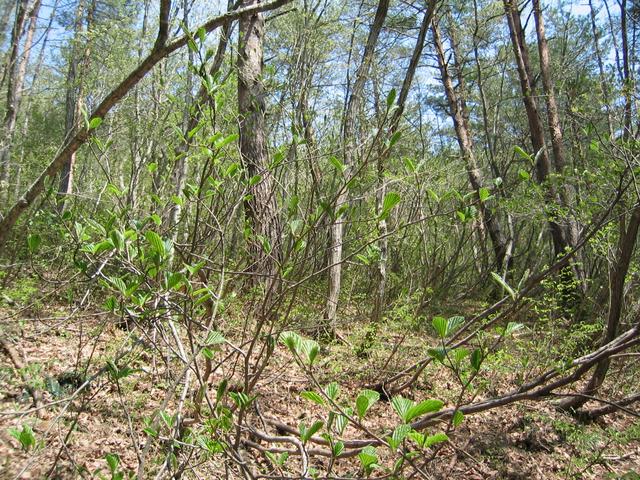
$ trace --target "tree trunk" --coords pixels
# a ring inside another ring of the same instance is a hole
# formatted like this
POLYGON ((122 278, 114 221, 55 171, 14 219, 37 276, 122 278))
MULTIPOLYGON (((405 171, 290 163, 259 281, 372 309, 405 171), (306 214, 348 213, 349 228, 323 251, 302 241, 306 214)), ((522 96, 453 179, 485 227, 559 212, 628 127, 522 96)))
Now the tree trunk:
MULTIPOLYGON (((493 212, 481 198, 480 192, 484 185, 484 181, 481 171, 478 166, 473 147, 473 142, 468 123, 468 113, 465 100, 465 93, 461 87, 457 93, 448 68, 444 49, 436 22, 434 21, 432 28, 441 77, 448 103, 451 117, 453 121, 459 147, 467 168, 467 172, 470 185, 476 193, 482 221, 492 242, 497 272, 502 272, 504 265, 507 248, 507 243, 499 221, 493 212)), ((458 69, 460 67, 457 63, 458 54, 455 42, 451 42, 453 57, 458 69)))
MULTIPOLYGON (((422 20, 419 31, 409 64, 395 105, 397 109, 392 113, 389 124, 387 137, 391 138, 397 131, 415 75, 416 70, 421 59, 427 33, 435 11, 438 1, 434 0, 429 3, 422 20)), ((386 219, 382 218, 378 223, 378 245, 380 257, 378 263, 378 282, 375 293, 373 309, 371 317, 374 322, 381 322, 386 302, 387 289, 388 231, 386 219)), ((391 152, 388 148, 384 148, 378 153, 377 162, 377 182, 376 209, 379 216, 382 212, 384 198, 386 194, 385 165, 391 152)))
POLYGON ((11 151, 19 107, 26 68, 30 52, 40 1, 36 0, 29 16, 31 23, 25 41, 22 62, 20 58, 20 46, 24 25, 29 7, 29 0, 21 0, 17 7, 16 16, 11 39, 7 70, 8 74, 6 110, 3 126, 3 138, 0 144, 0 193, 0 201, 9 202, 9 183, 11 164, 11 151))
MULTIPOLYGON (((536 173, 538 182, 542 184, 547 181, 551 170, 551 164, 545 147, 544 130, 539 115, 531 80, 531 66, 525 40, 525 33, 520 20, 520 15, 514 0, 503 0, 513 49, 516 61, 522 94, 523 103, 525 107, 530 133, 533 152, 537 159, 536 164, 536 173)), ((568 244, 561 226, 553 220, 548 220, 553 241, 555 255, 560 255, 564 253, 565 248, 568 244)), ((546 196, 548 207, 552 208, 558 199, 554 187, 550 184, 547 188, 546 196)))
MULTIPOLYGON (((280 262, 281 232, 274 177, 269 167, 265 119, 265 92, 262 80, 263 62, 263 46, 265 26, 264 17, 260 12, 240 19, 239 30, 238 67, 238 96, 240 148, 242 162, 245 169, 248 184, 258 182, 249 186, 251 196, 245 203, 245 213, 252 230, 252 236, 249 241, 250 261, 249 271, 260 277, 266 277, 267 297, 272 294, 277 284, 277 276, 280 262)), ((243 7, 249 7, 259 4, 259 0, 245 0, 243 7)))
MULTIPOLYGON (((79 41, 85 20, 85 7, 84 0, 79 0, 76 12, 73 45, 69 61, 66 82, 65 117, 65 129, 67 137, 73 136, 80 120, 84 89, 83 73, 87 71, 91 50, 91 45, 88 33, 92 26, 96 7, 96 0, 93 0, 86 13, 86 31, 87 43, 81 51, 79 41)), ((58 209, 61 213, 66 208, 68 196, 72 194, 74 186, 73 172, 75 167, 76 153, 75 151, 64 164, 62 168, 58 193, 59 197, 58 204, 58 209)))
POLYGON ((356 72, 356 77, 353 88, 349 96, 345 112, 342 135, 343 145, 343 158, 344 170, 343 175, 344 185, 341 186, 336 199, 335 210, 336 214, 330 225, 329 288, 324 320, 322 328, 332 337, 335 330, 339 297, 341 286, 342 260, 344 225, 344 213, 337 213, 348 204, 349 198, 347 183, 356 159, 356 115, 360 111, 363 101, 363 91, 373 57, 375 48, 389 7, 389 0, 379 0, 373 24, 370 30, 361 62, 356 72))
MULTIPOLYGON (((540 0, 533 0, 533 10, 537 35, 541 74, 547 110, 548 124, 554 160, 554 167, 557 174, 563 178, 565 171, 566 163, 562 129, 551 75, 550 58, 545 32, 544 18, 541 11, 540 0)), ((569 247, 573 248, 578 244, 579 230, 577 222, 568 213, 565 228, 565 238, 569 247)), ((575 192, 572 184, 564 181, 560 193, 564 208, 571 208, 575 200, 575 192)))

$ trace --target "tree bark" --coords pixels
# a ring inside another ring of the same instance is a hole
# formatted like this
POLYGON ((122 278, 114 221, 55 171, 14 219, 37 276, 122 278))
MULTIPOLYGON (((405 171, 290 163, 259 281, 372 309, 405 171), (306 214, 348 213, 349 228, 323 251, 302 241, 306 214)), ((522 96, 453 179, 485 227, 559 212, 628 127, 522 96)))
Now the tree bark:
MULTIPOLYGON (((265 27, 264 16, 259 12, 241 18, 239 26, 238 71, 239 140, 241 157, 250 191, 250 197, 245 203, 245 213, 252 230, 252 237, 249 242, 250 262, 249 270, 257 275, 266 277, 265 283, 268 297, 276 287, 276 280, 281 258, 281 230, 276 193, 275 179, 269 167, 265 119, 266 104, 264 87, 262 79, 263 63, 263 47, 265 27)), ((260 5, 258 0, 245 0, 242 5, 247 8, 260 5)))
MULTIPOLYGON (((497 271, 502 272, 504 265, 507 248, 507 243, 499 221, 494 213, 481 198, 480 192, 484 184, 484 179, 481 171, 478 166, 474 151, 472 138, 468 121, 468 113, 465 98, 465 93, 460 86, 458 93, 455 89, 446 60, 445 53, 437 24, 434 20, 432 28, 440 72, 442 81, 449 106, 449 112, 453 121, 459 148, 466 165, 469 182, 472 188, 476 192, 481 218, 489 234, 493 247, 497 271)), ((453 57, 458 69, 460 67, 457 61, 458 54, 455 42, 451 42, 453 57)))
MULTIPOLYGON (((421 60, 427 34, 439 0, 431 0, 424 14, 408 67, 395 105, 395 109, 391 115, 388 128, 388 138, 392 137, 398 129, 412 85, 418 65, 421 60)), ((387 291, 388 231, 386 219, 382 218, 378 223, 378 245, 380 257, 378 263, 378 282, 375 293, 372 315, 372 321, 381 322, 386 302, 387 291)), ((385 166, 390 154, 390 149, 382 148, 377 157, 377 182, 376 209, 379 216, 382 212, 384 198, 386 194, 385 166)))
MULTIPOLYGON (((84 0, 80 0, 77 7, 75 20, 73 46, 69 61, 66 82, 65 119, 65 129, 67 137, 73 135, 80 119, 83 100, 85 83, 83 77, 87 70, 91 52, 91 44, 89 32, 92 28, 96 7, 96 0, 92 0, 91 4, 87 10, 85 20, 85 7, 84 0), (83 28, 83 21, 85 25, 85 35, 87 42, 81 50, 78 41, 83 28)), ((74 182, 73 176, 76 157, 75 151, 64 164, 60 176, 58 207, 59 212, 64 211, 68 197, 73 192, 74 182)))
MULTIPOLYGON (((506 15, 520 83, 523 103, 525 107, 533 150, 536 157, 536 171, 537 181, 542 184, 547 181, 551 170, 551 165, 545 145, 544 130, 539 115, 531 80, 531 65, 525 39, 525 33, 520 20, 520 14, 513 0, 503 0, 506 15)), ((561 226, 552 219, 548 221, 553 241, 555 255, 561 255, 568 244, 561 226)), ((549 208, 557 202, 557 194, 553 185, 547 186, 546 198, 549 208)))
MULTIPOLYGON (((544 19, 539 0, 533 0, 533 9, 538 45, 540 68, 547 110, 548 124, 552 147, 555 172, 563 178, 566 167, 566 163, 562 129, 556 99, 551 72, 549 51, 545 31, 544 19)), ((577 223, 568 212, 565 229, 565 238, 569 247, 573 248, 578 244, 579 230, 577 223)), ((563 185, 560 193, 564 208, 570 209, 575 200, 575 191, 572 183, 563 181, 563 185)))
POLYGON ((38 12, 40 5, 40 0, 36 0, 31 9, 29 16, 30 23, 22 52, 22 59, 20 59, 20 46, 24 26, 29 8, 29 0, 21 0, 17 7, 15 22, 12 33, 10 49, 8 60, 8 73, 6 111, 3 126, 4 137, 1 142, 0 147, 0 201, 9 202, 9 183, 11 164, 11 152, 19 108, 26 69, 30 53, 38 12))
POLYGON ((389 8, 389 0, 379 0, 373 23, 368 35, 367 41, 360 65, 357 70, 354 85, 347 102, 342 130, 344 171, 343 175, 344 185, 341 186, 336 199, 335 210, 336 214, 330 225, 329 287, 324 319, 322 328, 333 337, 335 330, 338 304, 341 285, 343 239, 344 231, 344 214, 338 212, 349 203, 349 191, 346 185, 355 162, 357 145, 356 138, 356 115, 360 110, 363 103, 363 92, 373 58, 376 45, 389 8))

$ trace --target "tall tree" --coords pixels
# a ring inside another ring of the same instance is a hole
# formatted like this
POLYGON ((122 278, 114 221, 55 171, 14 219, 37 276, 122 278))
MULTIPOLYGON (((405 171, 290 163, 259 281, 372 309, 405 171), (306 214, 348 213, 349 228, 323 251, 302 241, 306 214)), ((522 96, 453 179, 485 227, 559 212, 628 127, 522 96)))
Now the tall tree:
MULTIPOLYGON (((91 0, 90 4, 86 5, 84 0, 79 0, 76 9, 73 35, 72 39, 66 79, 65 122, 65 129, 67 137, 74 135, 80 118, 83 105, 84 87, 85 83, 84 76, 88 68, 91 51, 90 31, 94 20, 96 9, 96 0, 91 0), (82 36, 86 39, 82 42, 82 36)), ((64 164, 60 176, 60 182, 58 192, 60 196, 58 206, 60 211, 64 210, 67 203, 67 197, 72 193, 74 186, 73 176, 76 159, 75 151, 64 164)))
POLYGON ((469 115, 464 87, 457 43, 453 37, 450 38, 450 46, 455 69, 458 79, 458 88, 456 92, 445 54, 445 50, 437 23, 435 20, 432 27, 439 69, 449 108, 449 113, 452 118, 460 151, 465 162, 469 182, 476 195, 481 217, 492 243, 497 271, 502 272, 507 251, 507 242, 498 218, 485 201, 489 191, 485 185, 485 181, 474 152, 473 139, 469 123, 469 115))
MULTIPOLYGON (((516 0, 503 0, 504 7, 521 88, 522 98, 526 113, 530 132, 531 142, 536 160, 536 171, 538 183, 545 184, 546 193, 547 209, 556 210, 555 205, 561 203, 560 199, 554 186, 547 181, 553 169, 545 144, 544 128, 539 112, 533 85, 533 76, 531 63, 525 37, 525 30, 522 25, 518 6, 516 0)), ((566 247, 570 245, 566 232, 554 217, 555 213, 551 210, 548 221, 553 241, 555 255, 560 255, 564 253, 566 247)))
POLYGON ((41 4, 40 0, 36 0, 30 6, 30 0, 21 0, 17 7, 16 16, 11 38, 11 42, 7 68, 8 76, 7 86, 6 109, 3 125, 3 138, 0 144, 0 185, 5 186, 1 189, 0 200, 8 202, 10 189, 8 184, 10 175, 11 163, 11 149, 13 142, 27 66, 29 61, 35 29, 37 24, 39 8, 41 4), (24 23, 28 19, 29 24, 22 50, 22 55, 20 55, 20 45, 22 40, 24 23))
POLYGON ((331 336, 334 332, 341 285, 343 240, 344 234, 344 214, 340 211, 348 205, 349 197, 348 181, 357 158, 356 153, 358 149, 356 134, 356 119, 364 101, 364 89, 377 44, 389 7, 389 0, 379 0, 373 23, 370 29, 362 58, 355 75, 355 80, 348 99, 342 127, 343 169, 343 176, 344 184, 340 185, 335 204, 335 216, 330 225, 329 286, 323 327, 331 336))
MULTIPOLYGON (((252 229, 252 237, 249 247, 251 255, 249 270, 258 275, 267 277, 266 287, 269 293, 275 288, 280 259, 281 237, 281 230, 276 193, 276 186, 273 174, 269 167, 269 158, 266 134, 265 113, 266 108, 264 83, 262 79, 263 67, 263 48, 265 28, 265 21, 262 13, 258 12, 241 18, 239 25, 238 64, 238 101, 240 153, 250 191, 249 199, 245 203, 245 212, 252 229)), ((246 0, 242 5, 246 8, 259 5, 259 0, 246 0)))

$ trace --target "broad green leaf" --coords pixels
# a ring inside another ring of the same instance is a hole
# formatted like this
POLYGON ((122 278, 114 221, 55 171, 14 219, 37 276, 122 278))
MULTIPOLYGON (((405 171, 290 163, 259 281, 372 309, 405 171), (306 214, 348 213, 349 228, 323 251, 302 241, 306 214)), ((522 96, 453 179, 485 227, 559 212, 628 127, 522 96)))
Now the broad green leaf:
POLYGON ((152 231, 148 231, 144 234, 147 241, 160 258, 163 258, 166 254, 166 249, 165 244, 160 236, 156 232, 152 231))
POLYGON ((481 187, 478 192, 478 195, 481 202, 485 202, 490 196, 491 195, 489 189, 485 188, 486 187, 481 187))
POLYGON ((316 341, 309 339, 302 339, 300 345, 300 352, 310 365, 313 364, 318 354, 320 349, 319 345, 316 341))
MULTIPOLYGON (((345 415, 339 414, 336 417, 336 421, 334 426, 338 435, 342 435, 344 433, 344 429, 347 428, 347 424, 349 423, 349 420, 345 415)), ((345 411, 346 413, 350 415, 350 411, 345 411)))
POLYGON ((89 130, 92 130, 97 128, 102 124, 103 120, 102 118, 98 117, 94 117, 90 120, 89 125, 89 130))
POLYGON ((460 316, 451 316, 447 321, 446 337, 454 333, 458 328, 464 324, 464 317, 460 316))
POLYGON ((216 142, 214 146, 216 149, 220 149, 231 143, 235 142, 239 137, 239 135, 237 134, 232 134, 216 142))
POLYGON ((338 441, 333 444, 332 449, 332 453, 334 457, 339 457, 340 455, 344 450, 344 444, 342 441, 338 441))
POLYGON ((500 275, 494 272, 491 272, 491 275, 494 280, 515 300, 516 295, 514 291, 506 282, 500 275))
POLYGON ((117 277, 106 277, 110 284, 111 283, 123 296, 126 292, 127 288, 125 283, 121 278, 117 277))
POLYGON ((452 423, 454 427, 458 427, 461 424, 464 419, 464 415, 462 411, 458 410, 457 409, 453 416, 452 423))
POLYGON ((346 166, 336 157, 334 156, 330 156, 329 158, 329 162, 341 173, 342 173, 346 170, 346 166))
POLYGON ((112 474, 115 473, 120 463, 120 459, 118 455, 116 454, 108 453, 105 458, 108 465, 109 469, 112 474))
POLYGON ((427 413, 436 412, 442 409, 444 403, 439 400, 431 399, 420 402, 416 405, 409 408, 406 413, 406 417, 405 421, 409 422, 418 417, 427 413))
POLYGON ((432 319, 432 325, 434 329, 440 338, 445 338, 447 334, 448 326, 448 322, 445 318, 437 316, 432 319))
POLYGON ((477 372, 480 368, 483 358, 482 350, 478 348, 473 351, 470 358, 470 363, 472 368, 477 372))
POLYGON ((466 357, 470 355, 470 351, 467 348, 463 347, 459 347, 454 350, 453 353, 454 362, 459 365, 466 357))
POLYGON ((402 135, 402 132, 398 131, 396 131, 391 137, 389 140, 388 144, 388 148, 390 148, 392 147, 398 142, 402 135))
POLYGON ((436 444, 448 441, 450 439, 449 438, 445 433, 441 432, 431 436, 426 437, 423 444, 423 447, 428 448, 436 444))
POLYGON ((27 242, 30 253, 34 253, 39 249, 42 240, 39 234, 30 234, 27 238, 27 242))
POLYGON ((396 97, 397 93, 395 88, 392 88, 388 94, 386 100, 387 109, 390 109, 394 104, 396 97))
POLYGON ((401 198, 399 194, 395 192, 388 192, 385 196, 383 200, 382 210, 379 217, 381 219, 386 219, 389 215, 393 208, 399 204, 401 200, 401 198))
POLYGON ((428 354, 433 358, 441 363, 443 362, 446 357, 447 353, 447 350, 443 348, 432 348, 427 350, 428 354))
POLYGON ((412 430, 411 426, 407 424, 401 424, 396 427, 393 432, 392 435, 389 439, 389 444, 393 450, 397 449, 402 443, 407 436, 412 430))
POLYGON ((509 322, 505 328, 504 333, 505 336, 508 336, 519 330, 523 329, 524 325, 519 323, 513 322, 509 322))
POLYGON ((532 159, 533 157, 522 149, 522 148, 518 146, 514 146, 514 151, 522 158, 526 160, 532 161, 532 159))
POLYGON ((378 460, 377 453, 376 449, 372 446, 368 445, 358 454, 358 458, 359 458, 365 470, 369 470, 376 464, 378 460))
POLYGON ((396 396, 392 398, 392 405, 394 409, 403 422, 407 423, 411 420, 408 420, 408 412, 414 405, 412 401, 401 396, 396 396))
POLYGON ((381 395, 377 392, 372 390, 366 389, 360 392, 356 400, 356 411, 360 419, 362 419, 373 404, 375 404, 379 399, 381 395))
POLYGON ((323 398, 317 393, 312 391, 304 391, 302 392, 301 392, 300 396, 317 404, 322 406, 325 403, 323 398))
POLYGON ((205 343, 208 346, 222 344, 226 341, 223 335, 218 331, 213 330, 208 333, 205 343))
POLYGON ((331 382, 331 383, 326 386, 325 385, 324 391, 328 398, 329 398, 334 401, 336 400, 339 393, 339 387, 337 383, 335 382, 331 382))
POLYGON ((290 228, 293 235, 297 237, 301 232, 304 226, 304 221, 301 219, 292 219, 289 223, 290 228))

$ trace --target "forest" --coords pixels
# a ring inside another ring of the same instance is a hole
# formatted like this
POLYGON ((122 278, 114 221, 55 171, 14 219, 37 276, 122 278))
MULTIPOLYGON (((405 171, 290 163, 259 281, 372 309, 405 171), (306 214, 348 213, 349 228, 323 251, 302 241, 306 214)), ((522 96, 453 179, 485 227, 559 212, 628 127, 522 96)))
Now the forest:
POLYGON ((640 170, 640 0, 0 0, 0 479, 620 479, 640 478, 640 170))

